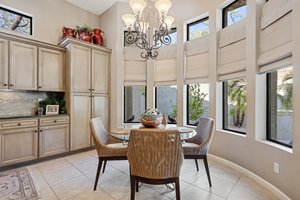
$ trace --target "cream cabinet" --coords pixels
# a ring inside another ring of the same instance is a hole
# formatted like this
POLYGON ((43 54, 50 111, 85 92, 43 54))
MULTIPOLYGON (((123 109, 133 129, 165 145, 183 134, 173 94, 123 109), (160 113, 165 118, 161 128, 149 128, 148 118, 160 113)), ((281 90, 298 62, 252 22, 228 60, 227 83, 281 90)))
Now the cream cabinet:
POLYGON ((38 90, 43 91, 64 91, 65 89, 65 82, 64 76, 65 78, 64 56, 64 52, 50 49, 46 48, 39 48, 38 65, 38 90))
POLYGON ((109 86, 108 82, 109 72, 109 62, 111 50, 95 45, 69 38, 67 38, 61 42, 61 45, 67 48, 67 84, 69 93, 67 95, 67 101, 71 116, 70 127, 70 146, 71 150, 81 149, 92 145, 89 123, 90 119, 94 117, 101 117, 106 127, 108 127, 109 121, 109 86))
POLYGON ((8 87, 8 41, 6 40, 0 39, 0 89, 7 89, 8 87))
POLYGON ((0 142, 1 146, 0 150, 2 152, 0 153, 1 157, 0 166, 4 166, 8 165, 36 159, 38 158, 38 132, 37 119, 30 119, 26 120, 22 120, 18 121, 10 120, 0 122, 0 142))
POLYGON ((58 116, 54 117, 47 117, 39 119, 40 120, 39 125, 39 156, 40 158, 52 155, 60 154, 61 153, 68 152, 69 150, 69 117, 67 116, 58 116))
POLYGON ((8 87, 12 89, 29 90, 37 90, 37 48, 36 46, 18 42, 10 41, 10 56, 9 79, 9 83, 8 87))

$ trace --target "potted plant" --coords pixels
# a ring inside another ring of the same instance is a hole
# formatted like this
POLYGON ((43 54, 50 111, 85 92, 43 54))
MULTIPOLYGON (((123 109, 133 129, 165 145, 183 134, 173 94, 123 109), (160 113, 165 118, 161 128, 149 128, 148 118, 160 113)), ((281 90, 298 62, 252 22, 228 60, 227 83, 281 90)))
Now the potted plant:
POLYGON ((88 26, 85 24, 82 26, 76 26, 75 31, 76 38, 77 38, 84 41, 89 42, 91 43, 92 41, 93 32, 92 28, 88 26))

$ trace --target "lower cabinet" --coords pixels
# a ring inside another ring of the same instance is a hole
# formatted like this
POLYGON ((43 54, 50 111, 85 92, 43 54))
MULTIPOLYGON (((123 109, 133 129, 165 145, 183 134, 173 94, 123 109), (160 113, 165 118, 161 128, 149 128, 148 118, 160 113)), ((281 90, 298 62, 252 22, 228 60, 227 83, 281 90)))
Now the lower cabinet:
POLYGON ((44 157, 52 155, 60 154, 61 153, 68 152, 69 150, 69 121, 68 117, 53 117, 55 118, 50 118, 40 119, 39 138, 39 157, 44 157))
POLYGON ((22 162, 37 159, 38 157, 38 130, 37 126, 32 128, 27 128, 15 129, 5 130, 1 131, 1 161, 0 165, 3 166, 22 162))

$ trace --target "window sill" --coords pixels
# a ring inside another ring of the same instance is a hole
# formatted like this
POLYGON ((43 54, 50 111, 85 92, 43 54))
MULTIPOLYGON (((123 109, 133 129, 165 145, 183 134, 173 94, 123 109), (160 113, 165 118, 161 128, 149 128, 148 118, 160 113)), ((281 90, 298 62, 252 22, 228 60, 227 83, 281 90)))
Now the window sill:
POLYGON ((273 142, 262 139, 257 139, 256 141, 260 142, 261 143, 265 144, 278 149, 284 151, 288 153, 293 154, 293 149, 288 147, 282 146, 284 145, 277 144, 273 142))
POLYGON ((246 134, 242 134, 231 131, 229 131, 221 129, 217 129, 216 132, 224 133, 229 134, 236 136, 238 136, 246 138, 246 134))

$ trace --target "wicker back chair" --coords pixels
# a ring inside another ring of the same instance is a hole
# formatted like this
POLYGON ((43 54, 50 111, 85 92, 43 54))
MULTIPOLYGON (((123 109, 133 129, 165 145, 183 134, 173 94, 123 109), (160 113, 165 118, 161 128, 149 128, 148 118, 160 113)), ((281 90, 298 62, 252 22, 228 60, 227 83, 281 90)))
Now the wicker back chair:
POLYGON ((203 159, 210 187, 212 186, 211 181, 209 169, 207 159, 207 155, 211 141, 214 131, 214 120, 210 118, 204 118, 204 117, 199 119, 199 122, 196 129, 197 134, 193 137, 186 140, 185 139, 185 144, 183 144, 183 148, 184 156, 185 159, 194 159, 196 166, 198 172, 199 170, 197 159, 203 159))
POLYGON ((128 147, 128 154, 127 154, 130 167, 131 196, 131 200, 134 200, 135 196, 135 186, 138 182, 142 182, 150 184, 160 184, 175 183, 176 193, 176 199, 180 200, 180 189, 179 180, 180 172, 182 164, 183 156, 181 143, 180 136, 178 130, 170 130, 148 129, 132 129, 131 132, 128 147))
POLYGON ((95 182, 94 186, 94 190, 96 190, 99 177, 102 165, 103 160, 104 164, 102 173, 104 173, 107 160, 127 160, 127 146, 122 145, 122 140, 117 139, 112 137, 105 129, 101 119, 99 116, 98 118, 94 118, 90 120, 90 122, 91 134, 98 154, 99 160, 98 165, 95 182))

